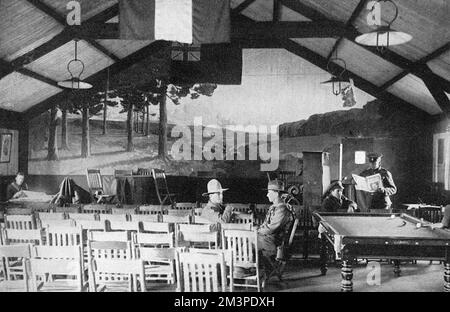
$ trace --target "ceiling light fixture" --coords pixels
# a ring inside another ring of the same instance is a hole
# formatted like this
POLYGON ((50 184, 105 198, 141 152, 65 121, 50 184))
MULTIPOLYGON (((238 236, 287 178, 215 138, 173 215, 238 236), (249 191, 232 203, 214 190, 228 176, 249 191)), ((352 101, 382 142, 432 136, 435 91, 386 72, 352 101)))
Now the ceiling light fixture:
POLYGON ((390 2, 394 7, 395 11, 395 15, 393 19, 386 25, 380 25, 374 30, 370 32, 356 36, 355 41, 359 44, 369 46, 375 46, 378 51, 383 52, 391 46, 405 43, 411 40, 412 36, 404 32, 398 31, 391 29, 392 23, 397 19, 398 15, 398 8, 396 4, 391 0, 379 0, 374 2, 370 10, 372 13, 375 9, 376 5, 381 2, 390 2))
POLYGON ((330 59, 330 60, 327 64, 327 71, 333 76, 328 80, 320 83, 322 84, 326 84, 331 83, 332 85, 332 93, 337 96, 340 94, 343 88, 342 85, 344 83, 349 83, 349 79, 343 76, 346 71, 346 64, 344 60, 336 57, 337 58, 330 59), (336 63, 341 62, 343 66, 342 67, 342 71, 338 74, 333 73, 331 69, 330 70, 330 65, 332 62, 336 63))
POLYGON ((85 67, 84 63, 78 59, 78 53, 77 48, 79 39, 74 39, 75 43, 75 58, 67 64, 67 69, 70 74, 71 78, 70 79, 58 82, 59 86, 70 89, 91 89, 93 86, 90 84, 81 80, 81 75, 83 74, 85 67))

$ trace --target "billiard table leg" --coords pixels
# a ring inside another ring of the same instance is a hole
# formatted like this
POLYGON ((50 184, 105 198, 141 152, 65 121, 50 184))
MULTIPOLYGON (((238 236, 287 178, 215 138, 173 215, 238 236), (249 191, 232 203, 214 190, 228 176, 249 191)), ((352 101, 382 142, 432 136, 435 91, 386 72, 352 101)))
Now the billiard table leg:
POLYGON ((400 264, 400 260, 393 260, 394 264, 394 275, 397 277, 399 277, 401 273, 400 264))
POLYGON ((445 262, 444 267, 444 291, 446 292, 450 292, 450 262, 445 262))
POLYGON ((320 266, 321 275, 324 276, 326 275, 327 271, 327 256, 328 258, 327 251, 327 241, 326 236, 325 238, 323 233, 322 235, 320 247, 320 260, 321 268, 320 266))
POLYGON ((348 259, 342 261, 342 265, 341 274, 342 278, 341 285, 341 291, 346 292, 352 292, 353 290, 353 281, 352 283, 353 274, 352 263, 350 259, 348 259))

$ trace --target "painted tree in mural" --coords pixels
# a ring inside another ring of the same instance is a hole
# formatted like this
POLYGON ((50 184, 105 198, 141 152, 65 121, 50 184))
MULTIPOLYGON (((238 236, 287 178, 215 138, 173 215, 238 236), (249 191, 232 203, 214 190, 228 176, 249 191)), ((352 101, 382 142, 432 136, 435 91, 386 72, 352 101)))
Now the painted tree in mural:
POLYGON ((82 118, 82 126, 81 149, 81 157, 86 158, 91 155, 90 138, 90 133, 89 120, 90 116, 96 115, 103 109, 102 94, 95 89, 90 89, 88 90, 79 90, 71 92, 69 98, 74 112, 77 113, 81 112, 82 118))

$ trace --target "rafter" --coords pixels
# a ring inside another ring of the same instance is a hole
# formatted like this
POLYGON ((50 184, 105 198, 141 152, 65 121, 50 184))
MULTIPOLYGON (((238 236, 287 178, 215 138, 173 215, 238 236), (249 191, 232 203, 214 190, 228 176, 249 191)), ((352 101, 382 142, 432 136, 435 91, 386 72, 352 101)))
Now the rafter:
MULTIPOLYGON (((403 69, 411 68, 412 72, 423 80, 429 79, 439 82, 439 83, 445 91, 450 93, 450 81, 447 80, 431 72, 431 73, 422 71, 413 66, 414 62, 390 50, 388 50, 383 53, 379 52, 375 47, 361 45, 359 46, 370 52, 403 69)), ((323 14, 310 7, 295 0, 281 0, 283 5, 310 19, 317 21, 321 20, 322 21, 326 20, 330 21, 330 19, 323 14)), ((354 26, 349 26, 345 35, 343 37, 353 42, 357 36, 361 34, 354 26)))
POLYGON ((257 0, 245 0, 235 8, 231 10, 231 14, 236 15, 240 13, 248 7, 257 0))
MULTIPOLYGON (((446 113, 450 113, 450 101, 440 85, 439 86, 439 82, 434 81, 431 79, 425 79, 424 82, 436 102, 442 110, 442 111, 446 113)), ((432 72, 428 66, 426 65, 422 65, 423 67, 423 71, 428 73, 431 77, 432 72)))
MULTIPOLYGON (((349 19, 346 24, 346 27, 350 27, 356 19, 361 13, 365 6, 367 0, 360 0, 360 1, 352 13, 351 17, 349 19)), ((334 52, 336 51, 340 44, 343 39, 341 35, 335 43, 327 57, 327 62, 329 62, 334 52)))
MULTIPOLYGON (((356 87, 379 99, 392 103, 398 103, 399 107, 408 111, 421 112, 423 115, 428 113, 417 108, 408 102, 387 92, 380 90, 377 86, 352 72, 347 70, 347 75, 353 79, 356 87)), ((299 56, 326 71, 327 71, 327 62, 326 58, 312 51, 311 50, 296 43, 291 40, 283 40, 282 44, 286 50, 299 56)), ((331 70, 343 71, 342 67, 333 63, 329 66, 331 70)))
MULTIPOLYGON (((79 27, 66 26, 63 31, 38 47, 17 58, 11 62, 12 67, 10 67, 10 71, 2 71, 0 67, 0 79, 13 71, 14 68, 19 68, 28 64, 38 59, 54 50, 59 48, 68 42, 76 38, 79 33, 79 27)), ((119 11, 118 3, 116 4, 85 21, 82 25, 85 23, 89 24, 94 23, 103 23, 118 15, 119 11)), ((28 0, 34 5, 60 22, 62 22, 62 19, 60 15, 54 16, 58 13, 52 13, 48 10, 52 10, 45 8, 41 1, 28 0), (42 4, 42 6, 37 6, 38 2, 42 4)), ((108 51, 108 57, 114 58, 113 54, 108 51)), ((81 29, 85 29, 82 26, 81 29)), ((119 59, 117 56, 115 59, 119 59)), ((63 23, 65 23, 64 19, 63 23)))
MULTIPOLYGON (((138 62, 150 56, 161 49, 169 47, 171 43, 163 41, 155 41, 143 48, 124 58, 118 62, 109 66, 110 76, 120 72, 138 62)), ((33 106, 24 113, 24 117, 27 121, 44 112, 55 105, 66 99, 71 90, 66 90, 49 98, 33 106)), ((94 85, 98 85, 102 81, 106 79, 108 68, 106 68, 89 77, 84 80, 94 85)))
POLYGON ((26 1, 34 6, 41 11, 50 16, 54 19, 59 23, 64 25, 66 22, 65 18, 63 17, 56 11, 51 7, 46 4, 40 0, 26 0, 26 1))
POLYGON ((422 63, 424 64, 436 58, 450 50, 450 42, 447 42, 447 43, 429 54, 419 60, 417 63, 422 63))
POLYGON ((21 74, 35 79, 50 85, 60 88, 57 84, 57 82, 49 78, 44 76, 25 68, 15 68, 9 63, 5 61, 0 59, 0 76, 4 77, 16 71, 21 74))

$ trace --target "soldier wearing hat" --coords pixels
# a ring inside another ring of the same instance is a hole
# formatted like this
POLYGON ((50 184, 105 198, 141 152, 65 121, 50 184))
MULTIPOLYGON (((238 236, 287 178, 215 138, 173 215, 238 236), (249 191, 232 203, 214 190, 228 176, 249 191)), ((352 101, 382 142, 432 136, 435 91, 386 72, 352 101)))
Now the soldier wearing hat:
POLYGON ((329 187, 325 193, 325 197, 322 203, 322 210, 326 212, 336 212, 339 210, 346 209, 350 213, 357 212, 357 204, 346 197, 342 193, 344 188, 341 181, 336 181, 331 183, 329 187))
POLYGON ((283 182, 276 180, 268 181, 267 193, 267 197, 272 204, 267 213, 263 224, 257 230, 258 245, 261 255, 261 262, 263 270, 263 276, 262 280, 264 284, 266 279, 274 269, 274 263, 277 253, 277 248, 281 246, 286 238, 288 238, 290 234, 289 232, 295 218, 293 211, 283 201, 282 196, 285 192, 283 182))
POLYGON ((372 152, 367 155, 370 165, 370 167, 362 172, 361 172, 360 176, 365 177, 370 176, 376 174, 380 174, 382 181, 383 186, 379 188, 376 192, 370 193, 370 204, 369 209, 385 209, 389 210, 392 204, 389 196, 396 195, 397 189, 391 174, 387 169, 381 167, 381 159, 383 155, 379 153, 372 152))
POLYGON ((209 200, 206 206, 202 210, 201 216, 206 219, 214 223, 211 227, 213 231, 218 229, 220 223, 230 223, 232 219, 233 215, 233 209, 231 206, 227 206, 223 205, 223 192, 229 189, 227 188, 223 188, 218 180, 213 179, 208 182, 207 187, 207 192, 202 194, 202 196, 208 196, 209 200))

